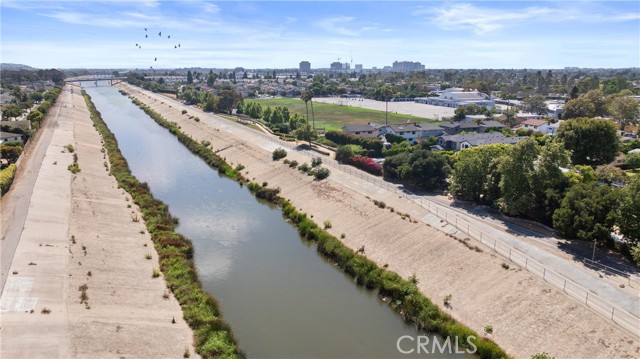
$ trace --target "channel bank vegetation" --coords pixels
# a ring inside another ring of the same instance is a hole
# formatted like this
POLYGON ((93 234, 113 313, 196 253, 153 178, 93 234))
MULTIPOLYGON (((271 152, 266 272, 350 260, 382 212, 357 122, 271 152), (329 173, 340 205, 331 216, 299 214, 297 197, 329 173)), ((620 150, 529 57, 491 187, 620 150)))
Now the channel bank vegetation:
POLYGON ((181 131, 176 124, 167 120, 158 113, 132 96, 132 103, 137 105, 160 125, 168 129, 173 134, 193 153, 197 155, 218 172, 247 186, 255 196, 280 206, 286 219, 296 226, 302 237, 316 244, 318 251, 355 279, 357 284, 371 290, 377 290, 380 296, 388 300, 390 304, 406 321, 415 325, 418 329, 448 337, 466 338, 473 335, 476 339, 472 341, 476 345, 479 358, 505 358, 509 357, 498 345, 488 338, 484 337, 453 318, 442 310, 418 290, 417 282, 404 279, 396 273, 379 266, 360 252, 356 252, 346 246, 338 239, 320 227, 305 214, 297 211, 294 205, 279 195, 280 189, 267 188, 267 183, 261 184, 250 182, 207 147, 199 143, 181 131))
MULTIPOLYGON (((170 214, 167 205, 154 198, 147 184, 139 182, 131 173, 126 160, 120 151, 115 137, 109 129, 87 94, 82 92, 95 127, 101 135, 111 163, 111 173, 117 180, 119 185, 128 192, 141 210, 149 232, 159 255, 160 265, 168 287, 173 293, 182 307, 184 319, 193 330, 196 352, 203 358, 221 357, 226 358, 235 358, 245 356, 240 350, 229 326, 221 317, 217 302, 202 289, 193 260, 193 248, 190 240, 175 232, 176 221, 170 214)), ((235 171, 218 158, 215 165, 231 172, 235 171)), ((173 134, 179 133, 176 127, 167 122, 164 127, 169 128, 173 134)), ((195 143, 195 147, 204 153, 203 146, 195 143)))

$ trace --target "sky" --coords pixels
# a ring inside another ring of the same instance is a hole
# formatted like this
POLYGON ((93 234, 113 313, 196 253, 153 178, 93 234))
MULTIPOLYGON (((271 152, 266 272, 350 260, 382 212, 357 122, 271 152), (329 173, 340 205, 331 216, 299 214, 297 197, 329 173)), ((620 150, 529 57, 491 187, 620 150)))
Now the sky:
POLYGON ((311 68, 326 68, 334 61, 362 64, 365 68, 389 66, 395 61, 419 61, 428 68, 563 68, 567 66, 620 68, 625 67, 640 67, 640 1, 409 1, 279 1, 130 0, 90 1, 67 0, 0 0, 0 62, 18 63, 40 68, 179 68, 187 67, 222 68, 297 68, 301 60, 311 61, 311 68))

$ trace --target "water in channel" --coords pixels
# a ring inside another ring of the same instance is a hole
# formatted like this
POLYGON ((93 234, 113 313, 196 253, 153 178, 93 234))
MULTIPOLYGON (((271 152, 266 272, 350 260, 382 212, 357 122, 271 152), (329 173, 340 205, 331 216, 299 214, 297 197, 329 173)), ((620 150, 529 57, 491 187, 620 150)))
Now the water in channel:
POLYGON ((114 133, 134 175, 141 181, 148 183, 155 197, 169 205, 171 213, 180 219, 178 231, 192 240, 195 251, 195 261, 203 287, 216 298, 242 349, 248 357, 273 358, 400 358, 407 357, 438 358, 469 357, 468 355, 432 354, 431 342, 418 354, 416 348, 420 332, 408 325, 373 292, 358 287, 353 280, 324 260, 312 245, 300 239, 296 229, 284 220, 279 209, 259 202, 247 190, 231 180, 221 177, 179 143, 176 138, 150 118, 113 87, 90 87, 85 88, 110 129, 114 133), (413 354, 403 354, 397 349, 398 339, 405 335, 412 336, 400 340, 400 349, 407 351, 413 350, 413 354))

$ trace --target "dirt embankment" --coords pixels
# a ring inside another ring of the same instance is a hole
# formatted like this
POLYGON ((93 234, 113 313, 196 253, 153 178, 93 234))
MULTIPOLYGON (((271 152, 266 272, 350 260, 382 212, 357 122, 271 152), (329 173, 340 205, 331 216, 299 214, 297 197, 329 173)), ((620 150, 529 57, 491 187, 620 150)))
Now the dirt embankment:
POLYGON ((152 278, 153 269, 158 267, 157 255, 142 220, 135 222, 132 218, 141 218, 137 208, 109 174, 99 135, 93 127, 83 98, 76 87, 71 94, 68 86, 61 97, 63 110, 38 176, 25 226, 16 253, 9 280, 30 284, 12 292, 14 297, 8 303, 3 292, 2 333, 2 357, 12 358, 57 357, 125 358, 180 357, 188 350, 192 358, 197 357, 192 346, 193 333, 182 318, 182 310, 172 294, 168 292, 162 276, 152 278), (73 154, 77 156, 80 172, 73 176, 66 167, 73 162, 73 154), (33 304, 30 309, 16 304, 26 300, 33 304), (3 304, 14 303, 8 311, 3 304), (73 146, 73 153, 66 148, 69 144, 73 146), (40 313, 46 307, 48 313, 40 313))
MULTIPOLYGON (((235 129, 222 119, 152 93, 121 85, 142 101, 149 105, 198 141, 208 140, 231 165, 240 163, 246 167, 242 174, 258 183, 267 182, 270 187, 281 187, 282 196, 289 199, 298 208, 312 216, 318 224, 328 220, 333 224, 330 232, 339 238, 344 233, 343 242, 354 250, 364 247, 366 255, 380 265, 388 264, 389 268, 406 278, 415 274, 419 281, 419 288, 437 304, 442 305, 444 296, 452 295, 451 306, 446 311, 481 334, 487 324, 493 326, 493 334, 487 334, 510 353, 519 358, 527 358, 537 352, 547 352, 557 358, 634 358, 640 356, 640 345, 636 339, 582 305, 527 272, 513 266, 507 270, 502 267, 502 260, 489 253, 470 250, 440 230, 449 228, 435 228, 426 224, 422 220, 437 226, 443 225, 425 210, 369 183, 334 170, 328 180, 317 182, 282 163, 271 161, 271 150, 278 147, 263 138, 235 129), (387 208, 381 209, 372 203, 373 199, 386 202, 387 208), (412 220, 401 218, 397 211, 410 214, 412 220), (198 116, 201 121, 197 122, 189 116, 198 116)), ((290 151, 287 159, 309 163, 309 157, 290 151)))

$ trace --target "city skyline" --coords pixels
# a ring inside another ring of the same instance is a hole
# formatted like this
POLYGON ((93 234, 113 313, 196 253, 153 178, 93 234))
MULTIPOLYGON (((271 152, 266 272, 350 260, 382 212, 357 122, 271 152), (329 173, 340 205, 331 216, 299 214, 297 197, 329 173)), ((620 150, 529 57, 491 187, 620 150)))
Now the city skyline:
POLYGON ((329 67, 332 62, 363 64, 365 68, 390 66, 395 61, 417 61, 429 68, 552 68, 577 67, 636 67, 640 65, 640 5, 636 2, 402 2, 235 2, 128 0, 91 2, 71 1, 23 1, 3 0, 1 4, 2 16, 2 62, 23 64, 43 68, 150 68, 210 67, 215 68, 297 68, 300 61, 310 61, 312 69, 329 67))

